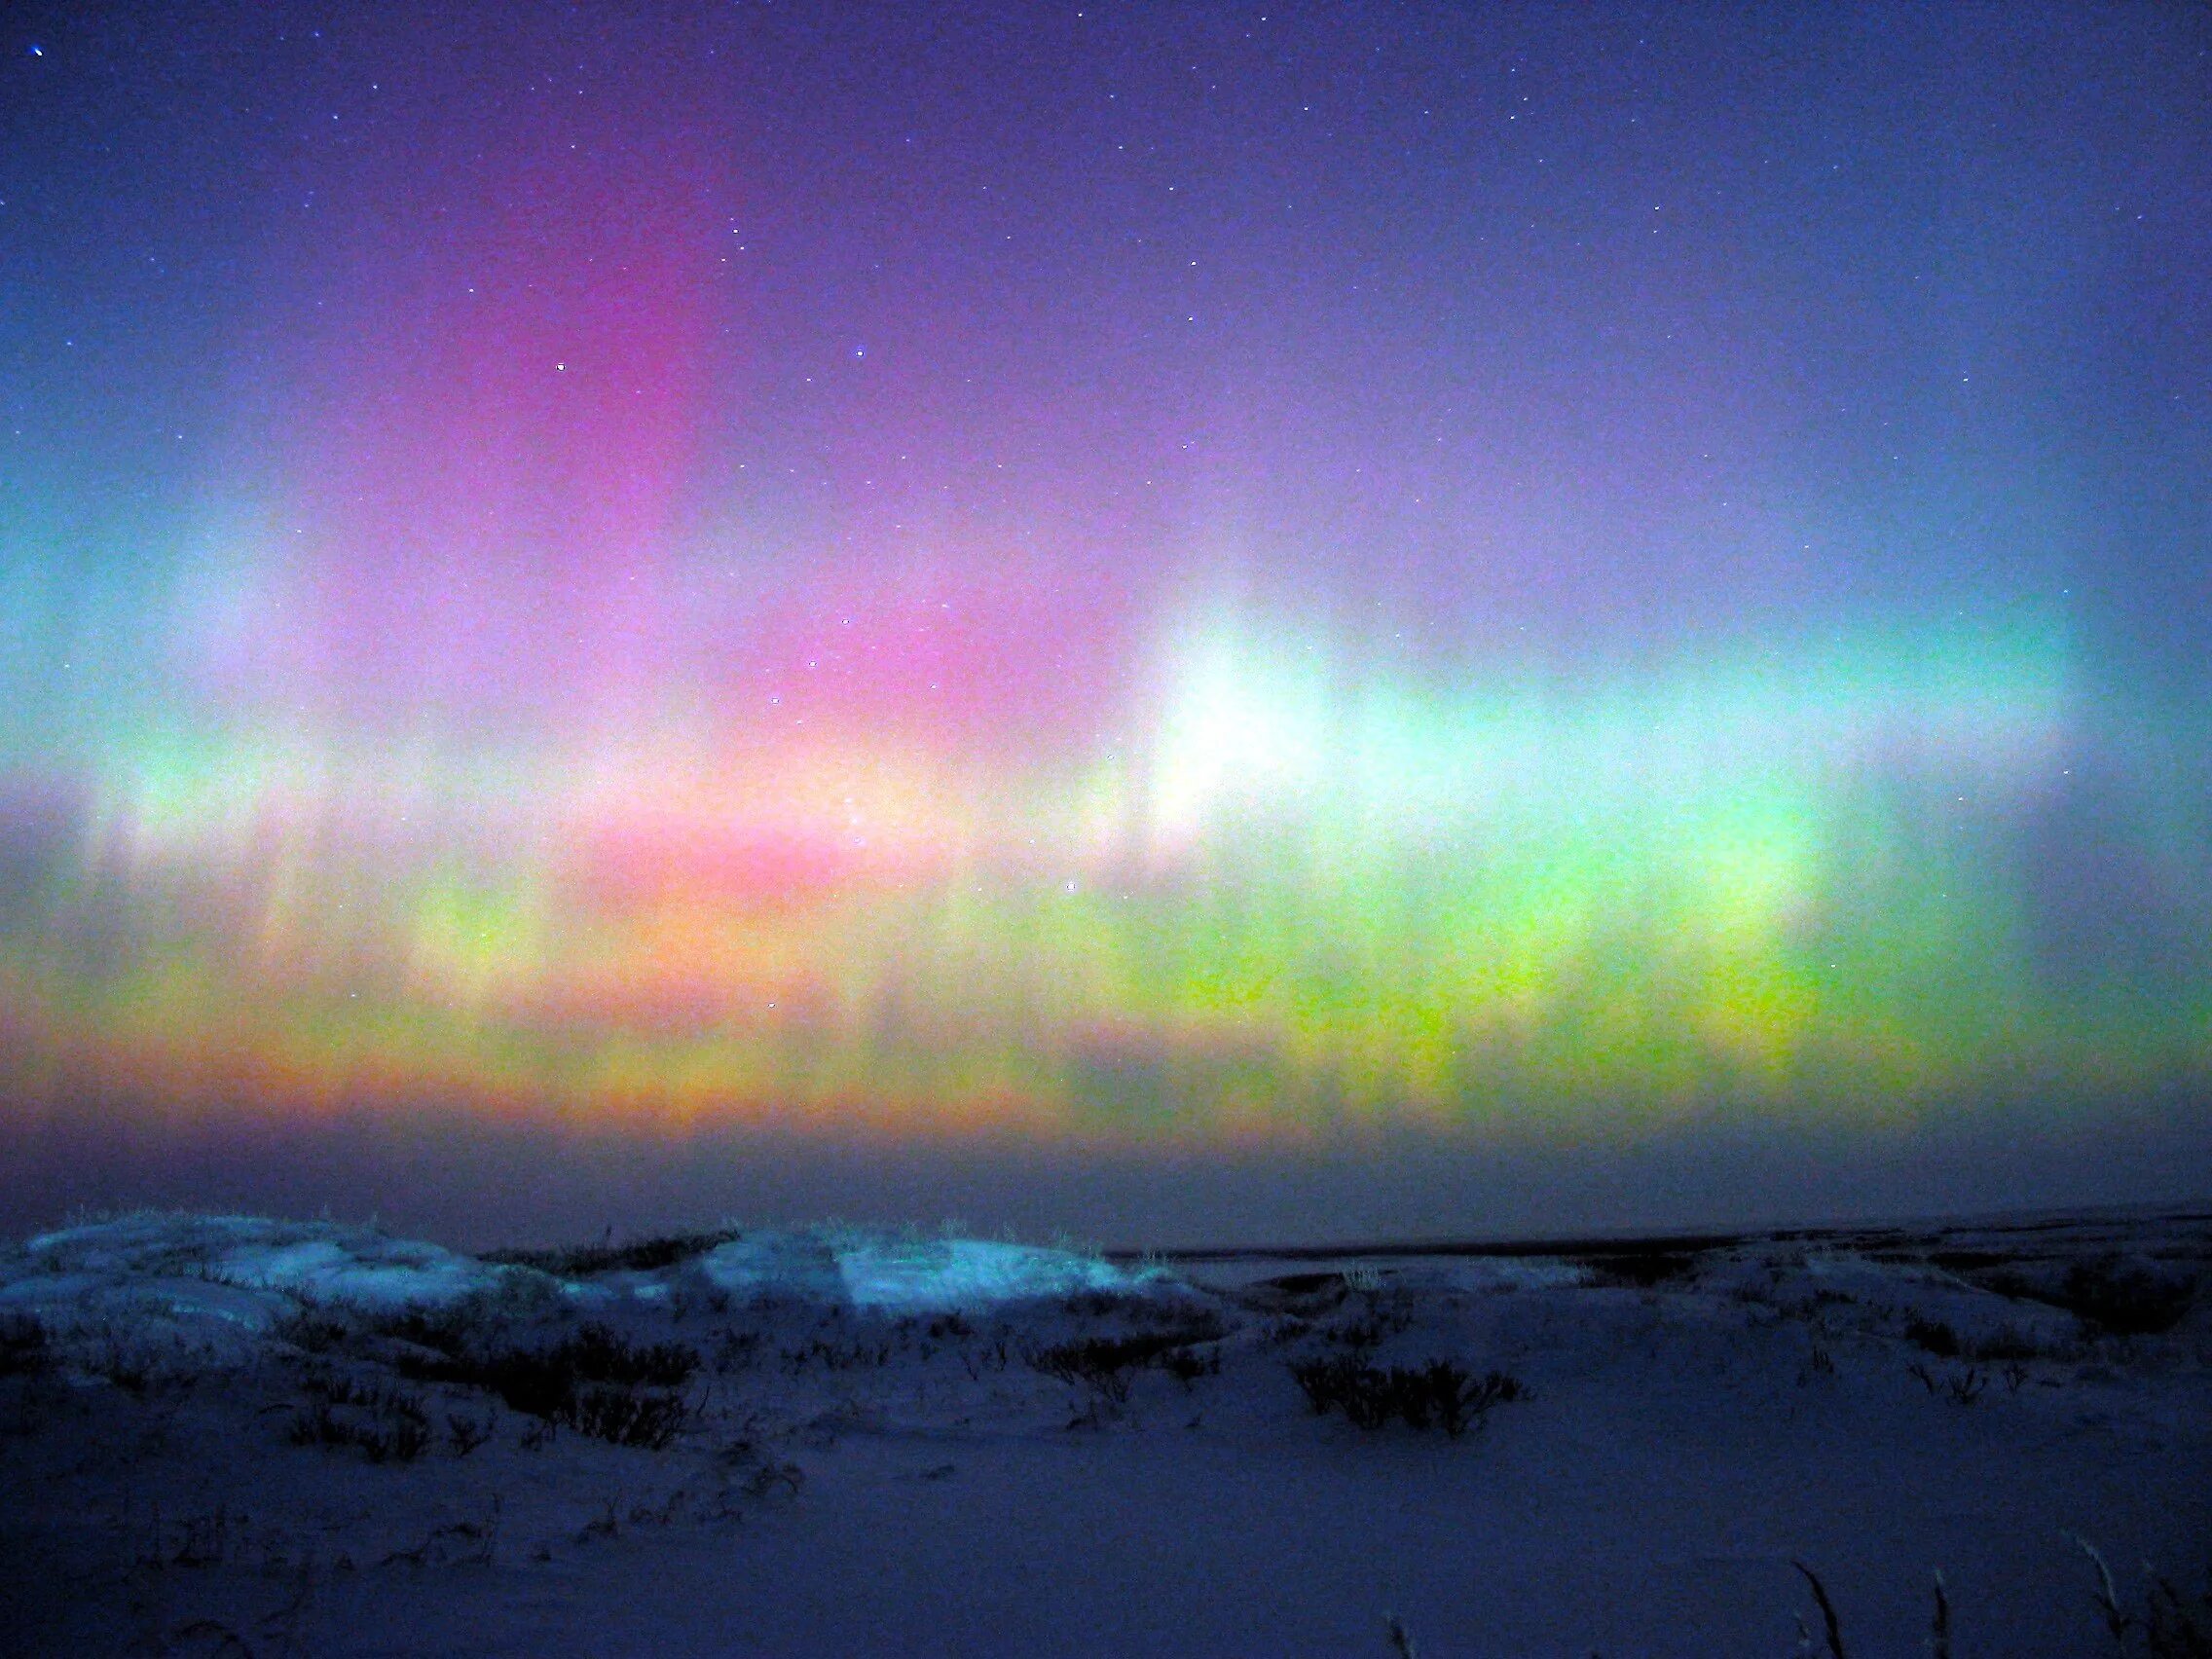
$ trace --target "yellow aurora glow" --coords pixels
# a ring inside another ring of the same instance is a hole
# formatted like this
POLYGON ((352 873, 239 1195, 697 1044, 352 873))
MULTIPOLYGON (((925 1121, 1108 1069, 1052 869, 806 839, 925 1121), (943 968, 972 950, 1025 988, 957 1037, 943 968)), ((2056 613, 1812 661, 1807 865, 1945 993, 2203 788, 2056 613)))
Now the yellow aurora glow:
POLYGON ((96 782, 0 940, 18 1099, 98 1075, 177 1095, 325 1104, 424 1099, 661 1121, 794 1120, 830 1129, 1120 1137, 1291 1137, 1346 1122, 1569 1125, 1583 1116, 1658 1120, 1720 1097, 1854 1117, 2035 1075, 2060 1089, 2106 1089, 2208 1060, 2202 1002, 2120 1014, 2105 987, 2052 976, 2033 948, 2033 893, 2008 829, 2058 782, 2076 711, 2063 644, 2049 631, 1860 640, 1582 683, 1387 665, 1284 626, 1216 613, 1168 634, 1152 696, 1083 753, 1006 758, 845 727, 796 738, 693 726, 567 748, 398 742, 375 730, 188 733, 149 721, 103 738, 96 782))

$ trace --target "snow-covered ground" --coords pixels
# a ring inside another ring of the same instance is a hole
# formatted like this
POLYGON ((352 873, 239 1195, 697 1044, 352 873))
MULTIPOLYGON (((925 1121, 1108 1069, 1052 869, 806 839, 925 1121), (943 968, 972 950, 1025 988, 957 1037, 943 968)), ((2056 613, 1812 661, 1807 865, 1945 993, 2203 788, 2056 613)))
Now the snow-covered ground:
POLYGON ((735 1233, 487 1260, 330 1224, 150 1214, 82 1224, 0 1250, 0 1650, 32 1654, 1388 1655, 1392 1616, 1422 1655, 1779 1655, 1828 1650, 1810 1567, 1859 1659, 1931 1651, 1939 1570, 1957 1655, 2154 1653, 2212 1625, 2212 1215, 2143 1214, 1690 1240, 1126 1262, 1012 1243, 829 1228, 735 1233), (2080 1539, 2110 1564, 2120 1645, 2108 1633, 2099 1570, 2080 1539))

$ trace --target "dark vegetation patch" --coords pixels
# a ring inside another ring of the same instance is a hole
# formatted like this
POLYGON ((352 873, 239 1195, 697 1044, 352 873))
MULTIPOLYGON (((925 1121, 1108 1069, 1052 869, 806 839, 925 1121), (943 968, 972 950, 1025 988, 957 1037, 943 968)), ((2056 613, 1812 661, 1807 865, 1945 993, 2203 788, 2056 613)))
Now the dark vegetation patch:
MULTIPOLYGON (((159 1379, 152 1359, 143 1348, 127 1345, 111 1336, 86 1358, 87 1369, 118 1388, 134 1396, 143 1396, 153 1389, 159 1379)), ((190 1387, 190 1373, 185 1373, 182 1379, 184 1385, 190 1387)))
POLYGON ((673 1442, 692 1416, 692 1409, 681 1395, 656 1391, 636 1391, 615 1387, 594 1387, 579 1390, 556 1420, 615 1445, 660 1452, 673 1442))
POLYGON ((1202 1352, 1194 1347, 1183 1346, 1171 1349, 1161 1356, 1160 1366, 1189 1390, 1200 1377, 1220 1375, 1221 1355, 1217 1348, 1202 1352))
POLYGON ((552 1350, 584 1377, 593 1381, 635 1385, 681 1387, 699 1368, 700 1356, 694 1348, 680 1343, 633 1344, 604 1326, 586 1323, 552 1350))
POLYGON ((1337 1272, 1313 1272, 1281 1275, 1246 1286, 1240 1297, 1249 1306, 1264 1311, 1310 1316, 1325 1312, 1343 1303, 1351 1289, 1344 1273, 1337 1272))
POLYGON ((1356 1349, 1373 1349, 1388 1338, 1410 1328, 1411 1316, 1399 1310, 1371 1309, 1365 1313, 1322 1328, 1319 1333, 1320 1339, 1331 1344, 1356 1349))
POLYGON ((1215 1342, 1228 1335, 1228 1328, 1219 1313, 1210 1308, 1151 1307, 1146 1309, 1146 1316, 1159 1334, 1184 1346, 1215 1342))
POLYGON ((2046 1343, 2009 1324, 1980 1338, 1961 1333, 1949 1323, 1914 1312, 1907 1315, 1903 1332, 1905 1339, 1934 1356, 1982 1362, 2013 1362, 2061 1356, 2079 1346, 2071 1343, 2046 1343))
POLYGON ((270 1328, 273 1337, 312 1354, 322 1354, 346 1346, 358 1333, 353 1323, 312 1308, 304 1308, 276 1319, 270 1328))
POLYGON ((2212 1659, 2212 1576, 2208 1576, 2206 1589, 2192 1596, 2162 1575, 2153 1573, 2141 1625, 2148 1653, 2155 1659, 2212 1659))
POLYGON ((1493 1370, 1478 1378, 1453 1361, 1438 1358, 1422 1366, 1375 1367, 1347 1355, 1292 1363, 1290 1371, 1316 1416, 1338 1409, 1357 1427, 1374 1431, 1398 1420, 1419 1431, 1435 1425, 1456 1439, 1471 1424, 1479 1427, 1495 1405, 1527 1398, 1527 1389, 1515 1377, 1493 1370))
POLYGON ((2145 1262, 2109 1257, 2071 1264, 2062 1276, 2039 1275, 2015 1268, 1984 1272, 1976 1278, 1983 1288, 2016 1299, 2037 1301, 2068 1310, 2092 1331, 2120 1336, 2158 1335, 2170 1330, 2190 1312, 2200 1281, 2198 1273, 2145 1262))
POLYGON ((1645 1289, 1691 1275, 1698 1260, 1694 1254, 1661 1250, 1625 1250, 1616 1252, 1587 1253, 1566 1259, 1588 1273, 1595 1284, 1607 1287, 1645 1289))
POLYGON ((1224 1337, 1228 1328, 1213 1309, 1164 1309, 1147 1306, 1140 1310, 1153 1329, 1119 1335, 1100 1335, 1028 1349, 1022 1356, 1033 1369, 1070 1384, 1088 1387, 1099 1398, 1117 1405, 1126 1403, 1134 1372, 1146 1369, 1163 1369, 1189 1388, 1199 1377, 1219 1374, 1219 1351, 1201 1353, 1196 1350, 1224 1337))
POLYGON ((482 1333, 487 1319, 480 1306, 466 1302, 443 1307, 411 1306, 395 1310, 363 1315, 362 1328, 376 1335, 400 1341, 450 1355, 461 1353, 482 1333))
POLYGON ((2175 1274, 2115 1260, 2078 1263, 2070 1267, 2061 1289, 2062 1304, 2090 1327, 2119 1335, 2157 1335, 2172 1329, 2190 1311, 2198 1285, 2195 1273, 2175 1274))
POLYGON ((508 1248, 486 1252, 481 1259, 492 1264, 529 1268, 560 1277, 585 1277, 608 1272, 654 1272, 693 1259, 741 1236, 737 1229, 720 1229, 664 1235, 618 1244, 608 1241, 571 1247, 543 1249, 508 1248))
POLYGON ((1132 1314, 1144 1306, 1146 1298, 1126 1291, 1099 1289, 1086 1289, 1071 1293, 1062 1300, 1063 1311, 1078 1317, 1094 1318, 1132 1314))
POLYGON ((894 1343, 860 1340, 836 1341, 815 1338, 803 1344, 783 1347, 779 1356, 782 1366, 790 1375, 798 1376, 813 1365, 834 1372, 888 1366, 895 1350, 894 1343))
POLYGON ((1914 1362, 1906 1367, 1907 1373, 1922 1384, 1930 1395, 1949 1400, 1953 1404, 1964 1407, 1973 1405, 1987 1389, 1988 1376, 1977 1367, 1955 1370, 1914 1362))
POLYGON ((53 1369, 54 1359, 47 1331, 39 1320, 28 1316, 15 1315, 0 1319, 0 1376, 41 1375, 53 1369))
POLYGON ((372 1463, 407 1463, 418 1459, 433 1442, 427 1415, 421 1398, 403 1390, 367 1385, 341 1376, 313 1375, 305 1381, 311 1401, 295 1412, 285 1436, 294 1446, 318 1446, 328 1449, 358 1448, 372 1463))
POLYGON ((1957 1358, 1962 1350, 1961 1341, 1954 1327, 1944 1321, 1930 1318, 1914 1311, 1906 1317, 1904 1329, 1906 1339, 1930 1353, 1940 1357, 1957 1358))
POLYGON ((2078 1345, 2063 1342, 2054 1344, 2040 1341, 2032 1334, 2008 1325, 1980 1338, 1961 1338, 1960 1348, 1961 1355, 1972 1360, 1995 1362, 2013 1362, 2063 1355, 2078 1345))
POLYGON ((1264 1281, 1264 1287, 1284 1295, 1303 1297, 1326 1291, 1333 1292, 1345 1290, 1347 1282, 1343 1273, 1315 1272, 1283 1275, 1264 1281))
POLYGON ((698 1350, 678 1343, 635 1344, 602 1324, 586 1323, 552 1346, 477 1349, 463 1344, 423 1343, 439 1351, 433 1356, 403 1356, 398 1367, 403 1374, 424 1381, 448 1382, 504 1391, 499 1385, 516 1378, 547 1378, 551 1386, 581 1381, 635 1386, 682 1387, 699 1368, 698 1350))
MULTIPOLYGON (((1558 1258, 1593 1254, 1634 1253, 1653 1250, 1695 1253, 1770 1240, 1861 1237, 1862 1233, 1838 1234, 1828 1230, 1804 1230, 1757 1235, 1737 1233, 1492 1240, 1373 1241, 1319 1245, 1174 1249, 1155 1252, 1158 1258, 1170 1263, 1259 1259, 1292 1261, 1389 1260, 1413 1258, 1558 1258)), ((1134 1260, 1141 1253, 1131 1250, 1105 1251, 1108 1260, 1134 1260)))
POLYGON ((760 1331, 724 1329, 718 1340, 713 1356, 713 1368, 719 1376, 751 1369, 757 1361, 763 1339, 760 1331))
POLYGON ((634 1344, 602 1325, 588 1323, 551 1346, 466 1347, 400 1358, 396 1369, 413 1380, 457 1384, 492 1392, 517 1412, 622 1445, 661 1450, 671 1443, 692 1413, 679 1392, 701 1366, 698 1351, 682 1344, 634 1344))
POLYGON ((1779 1302, 1774 1304, 1785 1312, 1797 1317, 1814 1317, 1820 1309, 1852 1305, 1858 1299, 1849 1293, 1829 1287, 1817 1287, 1805 1296, 1793 1302, 1779 1302))
POLYGON ((2016 1258, 2006 1253, 1984 1250, 1963 1249, 1939 1250, 1930 1252, 1927 1259, 1930 1264, 1944 1271, 1954 1272, 1969 1272, 2006 1266, 2016 1258))
MULTIPOLYGON (((2193 1595, 2145 1563, 2148 1591, 2140 1609, 2124 1597, 2102 1553, 2084 1537, 2068 1534, 2093 1565, 2094 1578, 2089 1597, 2109 1642, 2097 1648, 2123 1659, 2142 1651, 2149 1659, 2212 1659, 2212 1588, 2193 1595)), ((1842 1615, 1823 1580, 1803 1561, 1789 1563, 1805 1580, 1815 1600, 1822 1635, 1818 1651, 1827 1659, 1843 1659, 1847 1652, 1842 1615)), ((1918 1650, 1945 1659, 1955 1651, 1976 1651, 1953 1645, 1953 1612, 1942 1573, 1934 1574, 1932 1618, 1928 1635, 1918 1650)), ((1798 1652, 1810 1655, 1816 1651, 1810 1621, 1800 1614, 1798 1652)))
MULTIPOLYGON (((1031 1368, 1070 1384, 1087 1386, 1114 1404, 1126 1403, 1135 1370, 1165 1366, 1169 1355, 1191 1348, 1193 1340, 1175 1332, 1147 1332, 1128 1335, 1093 1337, 1033 1349, 1024 1356, 1031 1368)), ((1191 1369, 1189 1379, 1205 1373, 1200 1369, 1191 1369)))

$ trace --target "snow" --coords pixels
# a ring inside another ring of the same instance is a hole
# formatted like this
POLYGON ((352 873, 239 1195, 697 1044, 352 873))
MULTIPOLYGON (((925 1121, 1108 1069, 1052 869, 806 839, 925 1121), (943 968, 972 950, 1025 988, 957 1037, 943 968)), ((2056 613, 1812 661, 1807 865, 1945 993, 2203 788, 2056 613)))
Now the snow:
POLYGON ((100 1333, 104 1341, 142 1354, 192 1352, 202 1363, 239 1363, 251 1356, 276 1322, 319 1303, 368 1309, 449 1305, 494 1289, 501 1271, 435 1245, 388 1238, 371 1230, 234 1216, 191 1216, 146 1213, 74 1226, 34 1236, 0 1271, 0 1316, 27 1317, 57 1330, 100 1333))
POLYGON ((79 1275, 106 1284, 162 1283, 224 1286, 289 1297, 385 1307, 452 1302, 492 1288, 498 1271, 434 1244, 390 1239, 370 1230, 320 1223, 289 1223, 250 1217, 143 1214, 77 1226, 34 1236, 24 1248, 33 1265, 46 1273, 79 1275))
POLYGON ((1008 1303, 1062 1298, 1082 1292, 1135 1295, 1166 1279, 1164 1272, 1131 1272, 1095 1257, 1007 1242, 971 1239, 904 1240, 864 1237, 839 1252, 837 1263, 845 1294, 856 1309, 885 1312, 938 1311, 980 1309, 1008 1303))
POLYGON ((1125 1270, 1093 1255, 1003 1241, 921 1237, 909 1234, 827 1227, 756 1234, 715 1247, 699 1261, 700 1272, 719 1290, 759 1299, 784 1299, 890 1314, 983 1309, 1006 1304, 1060 1298, 1084 1291, 1132 1295, 1164 1279, 1161 1272, 1125 1270))
POLYGON ((2182 1286, 2212 1265, 2212 1217, 2132 1215, 1759 1236, 1706 1245, 1242 1256, 1141 1266, 1042 1245, 830 1226, 717 1236, 654 1269, 563 1274, 324 1222, 141 1214, 71 1227, 0 1250, 0 1651, 362 1654, 1388 1654, 1383 1616, 1401 1615, 1425 1655, 1783 1655, 1816 1615, 1793 1561, 1823 1575, 1854 1654, 1921 1653, 1940 1569, 1960 1653, 2104 1652, 2083 1536, 2100 1546, 2134 1615, 2148 1614, 2147 1562, 2194 1598, 2212 1523, 2212 1311, 2202 1294, 2163 1331, 2115 1335, 2038 1296, 2096 1274, 2182 1286), (1443 1359, 1526 1385, 1458 1438, 1399 1423, 1375 1431, 1309 1410, 1290 1367, 1335 1356, 1384 1369, 1443 1359), (682 1422, 657 1451, 547 1422, 504 1398, 470 1355, 596 1353, 696 1364, 679 1384, 585 1377, 581 1393, 670 1403, 682 1422), (1084 1354, 1139 1358, 1086 1372, 1084 1354))

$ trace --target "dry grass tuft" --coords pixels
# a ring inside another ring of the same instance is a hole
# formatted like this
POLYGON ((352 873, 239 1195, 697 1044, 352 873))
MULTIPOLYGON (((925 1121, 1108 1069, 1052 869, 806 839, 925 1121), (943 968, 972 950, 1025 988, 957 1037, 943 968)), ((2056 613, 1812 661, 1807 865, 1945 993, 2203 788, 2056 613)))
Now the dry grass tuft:
POLYGON ((1810 1586, 1823 1621, 1827 1659, 1847 1659, 1842 1640, 1838 1613, 1823 1582, 1810 1567, 1801 1561, 1792 1560, 1791 1565, 1804 1578, 1810 1586))

